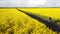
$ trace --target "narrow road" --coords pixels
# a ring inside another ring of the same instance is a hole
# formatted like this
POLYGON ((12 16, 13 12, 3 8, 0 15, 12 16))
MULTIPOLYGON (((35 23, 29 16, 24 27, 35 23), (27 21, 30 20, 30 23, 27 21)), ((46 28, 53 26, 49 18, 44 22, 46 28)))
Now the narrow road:
POLYGON ((51 21, 46 20, 42 18, 35 15, 33 15, 22 10, 20 10, 16 8, 17 10, 26 14, 32 18, 33 18, 37 20, 40 22, 44 23, 46 26, 50 28, 54 31, 60 32, 60 27, 56 26, 58 25, 56 24, 51 21))

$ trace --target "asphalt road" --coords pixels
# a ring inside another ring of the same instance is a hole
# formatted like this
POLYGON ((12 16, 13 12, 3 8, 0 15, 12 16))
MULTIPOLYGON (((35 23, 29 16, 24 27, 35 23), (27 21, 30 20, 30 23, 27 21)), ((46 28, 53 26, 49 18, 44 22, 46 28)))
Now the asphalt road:
POLYGON ((33 15, 22 10, 20 10, 16 8, 17 10, 24 13, 32 18, 36 19, 37 20, 40 22, 44 23, 45 25, 54 31, 60 32, 60 27, 56 24, 51 21, 47 20, 44 19, 35 15, 33 15))

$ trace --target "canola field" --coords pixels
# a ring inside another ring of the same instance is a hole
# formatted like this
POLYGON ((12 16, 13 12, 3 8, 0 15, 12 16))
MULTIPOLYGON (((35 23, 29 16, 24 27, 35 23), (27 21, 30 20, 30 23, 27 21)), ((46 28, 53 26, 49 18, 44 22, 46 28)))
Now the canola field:
MULTIPOLYGON (((15 8, 0 8, 0 34, 58 34, 57 31, 54 31, 48 28, 45 24, 38 21, 23 13, 19 11, 15 8)), ((42 15, 56 19, 60 19, 60 8, 17 8, 23 10, 24 10, 24 11, 38 14, 42 15)), ((60 33, 59 32, 59 34, 60 34, 60 33)))

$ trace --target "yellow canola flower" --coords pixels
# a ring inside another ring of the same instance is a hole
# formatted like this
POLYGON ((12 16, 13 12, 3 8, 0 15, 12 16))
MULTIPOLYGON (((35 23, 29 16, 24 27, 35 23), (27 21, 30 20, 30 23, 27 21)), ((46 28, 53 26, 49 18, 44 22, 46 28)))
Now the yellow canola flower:
POLYGON ((29 12, 38 14, 50 17, 57 19, 60 19, 60 8, 20 8, 21 10, 28 11, 29 12))
POLYGON ((32 18, 25 14, 21 12, 20 12, 14 8, 2 8, 4 9, 0 9, 0 34, 57 34, 57 32, 50 29, 44 24, 32 18))

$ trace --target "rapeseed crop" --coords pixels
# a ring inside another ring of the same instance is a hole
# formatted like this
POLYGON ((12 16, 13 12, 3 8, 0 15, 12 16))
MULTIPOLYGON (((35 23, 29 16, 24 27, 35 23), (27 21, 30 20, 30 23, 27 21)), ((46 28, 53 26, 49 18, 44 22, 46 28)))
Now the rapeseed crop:
MULTIPOLYGON (((4 9, 0 9, 0 34, 58 34, 57 31, 54 31, 48 28, 45 24, 38 21, 34 19, 23 13, 18 11, 17 9, 13 8, 2 8, 4 9)), ((19 8, 22 10, 29 11, 29 12, 38 14, 46 16, 51 17, 55 19, 58 19, 56 18, 60 19, 59 14, 60 16, 59 12, 59 8, 45 8, 47 9, 43 8, 19 8)))

